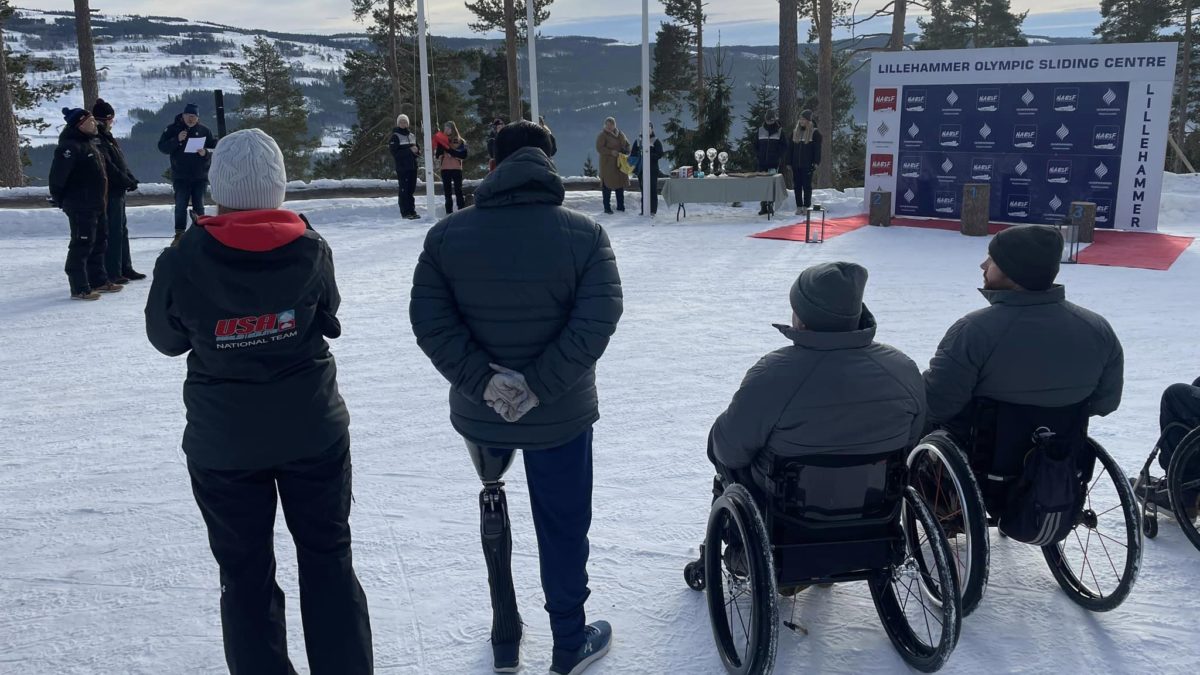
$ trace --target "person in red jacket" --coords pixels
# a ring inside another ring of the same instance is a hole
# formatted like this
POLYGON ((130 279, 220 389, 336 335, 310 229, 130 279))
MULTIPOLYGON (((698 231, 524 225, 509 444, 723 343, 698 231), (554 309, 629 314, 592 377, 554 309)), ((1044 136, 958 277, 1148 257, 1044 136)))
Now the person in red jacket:
POLYGON ((257 128, 230 133, 213 153, 209 181, 218 216, 200 218, 157 261, 145 312, 148 340, 166 356, 189 353, 183 397, 188 416, 182 443, 195 499, 207 526, 210 546, 220 570, 221 613, 226 661, 231 673, 295 673, 288 656, 282 592, 275 581, 274 528, 278 500, 296 546, 304 636, 310 673, 367 675, 373 671, 372 639, 366 597, 353 569, 350 526, 351 486, 349 415, 336 383, 336 365, 327 341, 342 334, 337 314, 340 303, 330 248, 301 215, 281 209, 287 181, 282 153, 272 138, 257 128))
POLYGON ((454 121, 447 121, 441 131, 433 137, 433 143, 435 158, 438 162, 445 200, 445 208, 447 216, 454 211, 455 202, 459 211, 465 207, 462 187, 463 181, 463 164, 468 155, 468 147, 454 121))

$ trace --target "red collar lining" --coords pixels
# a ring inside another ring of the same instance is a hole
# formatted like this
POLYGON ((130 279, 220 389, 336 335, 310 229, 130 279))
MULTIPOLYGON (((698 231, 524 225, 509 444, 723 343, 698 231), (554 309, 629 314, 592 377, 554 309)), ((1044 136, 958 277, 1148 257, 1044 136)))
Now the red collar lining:
POLYGON ((197 223, 222 244, 228 247, 249 252, 264 252, 274 250, 290 243, 301 237, 307 228, 304 222, 296 213, 284 210, 255 210, 251 211, 239 211, 217 216, 200 218, 197 223))

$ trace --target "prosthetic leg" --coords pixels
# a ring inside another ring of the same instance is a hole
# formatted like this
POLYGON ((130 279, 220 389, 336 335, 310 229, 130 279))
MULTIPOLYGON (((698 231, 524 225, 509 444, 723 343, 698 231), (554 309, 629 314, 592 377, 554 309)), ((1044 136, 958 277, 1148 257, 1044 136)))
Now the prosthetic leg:
POLYGON ((482 546, 488 570, 493 620, 491 636, 496 672, 514 671, 519 665, 519 648, 522 635, 522 623, 517 606, 511 571, 511 534, 505 494, 501 478, 514 461, 515 451, 484 448, 468 442, 467 447, 483 486, 480 494, 481 532, 482 546))

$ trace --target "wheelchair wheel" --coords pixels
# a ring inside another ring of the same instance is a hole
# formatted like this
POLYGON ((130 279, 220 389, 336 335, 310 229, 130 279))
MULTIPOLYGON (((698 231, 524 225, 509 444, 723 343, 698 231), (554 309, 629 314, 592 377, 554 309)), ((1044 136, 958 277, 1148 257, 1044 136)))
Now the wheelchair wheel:
POLYGON ((1168 490, 1173 512, 1185 534, 1196 548, 1200 550, 1200 471, 1200 428, 1188 434, 1180 443, 1173 454, 1168 471, 1168 490))
POLYGON ((905 521, 921 531, 917 537, 904 536, 904 558, 882 575, 871 580, 871 592, 880 618, 893 644, 907 663, 921 672, 935 672, 943 666, 957 644, 962 620, 961 603, 951 550, 939 523, 925 501, 912 486, 905 489, 903 510, 913 512, 905 521), (923 539, 933 566, 930 570, 938 586, 939 601, 933 601, 917 559, 922 555, 913 545, 915 539, 923 539))
POLYGON ((702 591, 705 589, 704 562, 702 556, 701 559, 687 563, 684 569, 684 574, 685 582, 691 590, 702 591))
POLYGON ((759 675, 772 672, 776 652, 778 628, 778 603, 773 559, 769 539, 760 513, 748 491, 734 483, 713 504, 708 523, 703 559, 709 617, 718 650, 728 672, 737 675, 759 675))
POLYGON ((1087 486, 1081 512, 1077 514, 1075 526, 1063 541, 1042 548, 1043 554, 1056 580, 1074 602, 1092 611, 1100 612, 1112 610, 1121 604, 1132 589, 1140 567, 1142 548, 1142 520, 1137 502, 1127 477, 1108 453, 1090 437, 1087 443, 1098 459, 1093 471, 1092 479, 1087 486))
MULTIPOLYGON (((934 433, 926 437, 910 454, 907 461, 909 468, 909 482, 925 500, 939 522, 950 546, 954 572, 960 588, 963 616, 969 615, 979 604, 985 591, 989 572, 989 546, 987 516, 981 492, 964 454, 945 433, 934 433)), ((911 542, 916 550, 923 551, 916 559, 929 591, 935 600, 940 600, 933 562, 922 541, 911 542)), ((906 511, 906 532, 911 538, 918 529, 914 527, 915 510, 906 511)))

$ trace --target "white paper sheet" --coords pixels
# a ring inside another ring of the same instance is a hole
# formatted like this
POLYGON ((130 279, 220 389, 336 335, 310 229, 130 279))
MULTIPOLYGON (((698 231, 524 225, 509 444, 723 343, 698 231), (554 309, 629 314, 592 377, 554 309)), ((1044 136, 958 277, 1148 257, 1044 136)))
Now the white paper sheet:
POLYGON ((203 137, 193 137, 188 139, 185 148, 185 153, 197 153, 200 149, 204 147, 206 139, 203 137))

